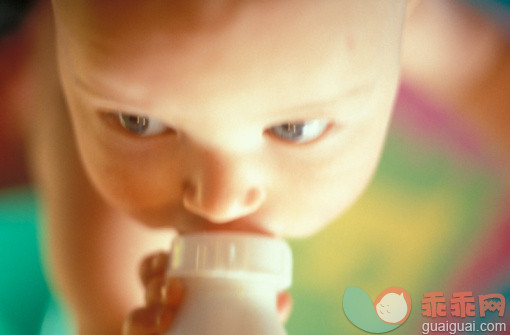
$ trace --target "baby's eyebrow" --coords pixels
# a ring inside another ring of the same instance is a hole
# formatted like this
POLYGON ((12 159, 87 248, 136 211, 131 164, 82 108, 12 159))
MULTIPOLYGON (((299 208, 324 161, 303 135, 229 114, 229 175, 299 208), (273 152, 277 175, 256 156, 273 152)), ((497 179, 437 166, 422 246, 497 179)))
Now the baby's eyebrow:
POLYGON ((363 83, 354 86, 328 98, 326 98, 294 106, 277 111, 273 111, 271 113, 288 114, 290 119, 297 117, 302 113, 305 119, 310 115, 310 111, 315 111, 317 118, 322 113, 326 116, 333 112, 337 113, 339 111, 333 110, 338 106, 360 97, 372 93, 374 89, 374 83, 363 83))
POLYGON ((104 108, 108 108, 109 106, 117 108, 124 106, 128 109, 132 109, 134 105, 139 107, 144 100, 142 90, 125 87, 121 90, 115 88, 115 85, 107 85, 101 80, 87 80, 78 74, 72 73, 72 84, 82 92, 88 95, 102 104, 104 108))
MULTIPOLYGON (((302 119, 339 117, 344 120, 353 120, 364 116, 363 110, 359 107, 354 114, 352 108, 336 108, 347 105, 352 101, 360 100, 359 98, 367 95, 373 92, 375 86, 373 82, 369 81, 355 84, 348 88, 340 90, 340 92, 331 96, 302 103, 287 107, 283 106, 276 109, 263 111, 258 116, 268 120, 279 121, 293 121, 302 119)), ((86 94, 103 109, 120 110, 129 111, 135 113, 146 112, 149 105, 144 103, 146 98, 143 89, 136 89, 127 85, 122 90, 116 87, 118 83, 109 85, 105 80, 95 80, 91 75, 91 78, 87 78, 75 73, 71 73, 73 85, 82 92, 86 94)))
POLYGON ((303 107, 323 105, 322 106, 330 105, 334 104, 343 99, 347 99, 358 96, 362 94, 371 92, 373 88, 373 84, 362 84, 346 90, 343 90, 338 94, 330 98, 320 101, 315 102, 310 104, 305 104, 303 107))

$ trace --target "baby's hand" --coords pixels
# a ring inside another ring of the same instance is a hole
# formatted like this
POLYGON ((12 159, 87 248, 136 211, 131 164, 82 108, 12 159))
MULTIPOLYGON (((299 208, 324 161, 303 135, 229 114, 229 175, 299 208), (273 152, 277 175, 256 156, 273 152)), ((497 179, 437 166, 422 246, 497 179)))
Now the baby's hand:
MULTIPOLYGON (((140 270, 140 276, 146 292, 146 305, 131 312, 126 319, 123 326, 123 335, 148 335, 161 334, 169 330, 179 307, 182 302, 184 295, 184 291, 182 283, 179 279, 173 278, 165 278, 166 271, 169 254, 161 252, 147 257, 142 263, 140 270)), ((277 301, 278 313, 282 322, 286 322, 290 314, 292 304, 291 295, 287 292, 283 292, 279 294, 277 301)))
POLYGON ((166 278, 165 276, 169 254, 161 252, 147 257, 143 261, 140 268, 140 276, 146 293, 145 294, 146 305, 131 312, 123 323, 123 335, 146 335, 161 334, 169 329, 174 319, 176 312, 182 301, 184 293, 182 282, 175 278, 166 278))

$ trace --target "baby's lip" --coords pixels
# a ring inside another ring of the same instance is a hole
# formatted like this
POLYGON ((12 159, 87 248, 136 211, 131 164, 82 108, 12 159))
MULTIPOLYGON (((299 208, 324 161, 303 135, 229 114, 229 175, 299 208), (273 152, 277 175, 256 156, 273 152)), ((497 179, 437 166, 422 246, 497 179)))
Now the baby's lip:
POLYGON ((238 232, 250 234, 257 234, 269 236, 273 236, 273 233, 263 228, 262 225, 246 220, 242 219, 220 224, 210 222, 206 220, 195 220, 186 222, 178 226, 177 229, 180 234, 186 234, 200 232, 223 231, 238 232))

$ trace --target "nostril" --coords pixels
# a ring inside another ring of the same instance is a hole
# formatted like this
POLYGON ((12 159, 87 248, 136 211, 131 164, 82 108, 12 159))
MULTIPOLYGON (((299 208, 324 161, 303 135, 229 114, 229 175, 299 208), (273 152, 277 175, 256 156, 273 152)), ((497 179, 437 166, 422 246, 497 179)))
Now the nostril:
POLYGON ((186 205, 196 204, 197 200, 197 188, 193 185, 190 183, 186 183, 184 186, 183 202, 186 205))
POLYGON ((248 207, 252 207, 258 205, 263 201, 265 196, 261 189, 255 188, 251 188, 246 194, 245 198, 244 205, 248 207))

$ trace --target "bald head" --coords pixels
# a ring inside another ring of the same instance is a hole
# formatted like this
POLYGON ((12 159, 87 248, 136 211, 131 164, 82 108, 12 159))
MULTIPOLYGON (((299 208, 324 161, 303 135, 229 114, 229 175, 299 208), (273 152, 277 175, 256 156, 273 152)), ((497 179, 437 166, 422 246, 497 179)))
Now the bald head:
MULTIPOLYGON (((256 173, 275 193, 268 198, 268 211, 254 219, 262 225, 286 227, 287 222, 300 223, 288 228, 297 234, 307 233, 328 221, 351 202, 358 191, 344 185, 365 185, 378 156, 397 85, 400 41, 406 6, 406 0, 275 0, 217 1, 109 0, 54 0, 60 73, 81 156, 89 175, 105 198, 143 221, 171 222, 168 208, 176 208, 175 217, 186 217, 179 193, 188 177, 183 174, 197 165, 203 151, 219 155, 212 162, 227 158, 237 167, 258 166, 258 162, 264 162, 256 173), (298 123, 315 120, 331 120, 330 134, 314 146, 290 149, 266 137, 269 128, 287 122, 298 123), (118 128, 118 113, 142 115, 172 128, 181 136, 170 142, 135 140, 118 128), (330 211, 321 218, 298 211, 309 206, 314 201, 322 211, 325 200, 330 202, 330 211), (302 167, 290 177, 282 170, 279 152, 302 167), (312 177, 304 187, 302 176, 332 176, 321 181, 312 177), (278 194, 279 190, 293 190, 298 185, 295 198, 286 197, 290 193, 278 194), (339 190, 338 197, 325 199, 331 188, 339 190), (288 213, 299 213, 294 217, 289 220, 288 213), (181 172, 184 163, 191 168, 181 172), (265 171, 262 166, 275 167, 265 171)), ((203 170, 195 171, 200 178, 212 171, 206 163, 203 170)), ((218 183, 220 192, 238 189, 218 183)), ((208 193, 215 184, 206 180, 208 193)))
POLYGON ((149 31, 176 30, 189 32, 203 29, 214 30, 234 19, 241 9, 249 5, 249 1, 213 0, 202 1, 196 0, 184 0, 172 1, 156 0, 152 1, 130 0, 112 0, 108 1, 92 0, 53 0, 57 22, 62 22, 72 29, 87 30, 101 34, 105 32, 116 35, 128 35, 135 36, 140 27, 144 28, 145 36, 149 31))

